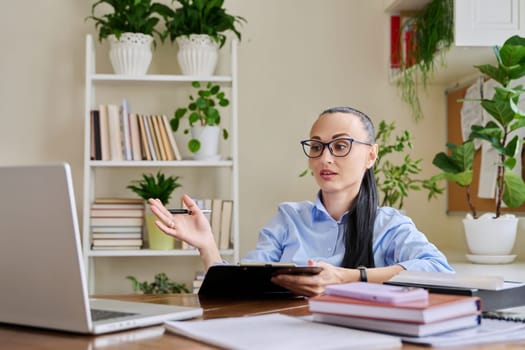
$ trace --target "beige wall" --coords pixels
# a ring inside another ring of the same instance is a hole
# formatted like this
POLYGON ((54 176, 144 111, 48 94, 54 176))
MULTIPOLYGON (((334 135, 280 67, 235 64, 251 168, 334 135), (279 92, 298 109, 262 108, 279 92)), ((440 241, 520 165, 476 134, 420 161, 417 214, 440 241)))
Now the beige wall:
MULTIPOLYGON (((227 0, 226 4, 232 13, 244 16, 248 21, 243 30, 243 39, 239 48, 240 209, 241 255, 254 247, 259 229, 274 213, 278 202, 312 199, 317 191, 312 178, 297 178, 307 163, 299 147, 298 141, 308 135, 310 123, 323 108, 338 105, 351 105, 366 112, 377 122, 382 119, 396 120, 399 129, 409 129, 414 136, 414 157, 423 159, 424 176, 436 173, 430 162, 436 152, 443 149, 446 138, 445 123, 445 88, 453 83, 431 86, 422 98, 425 119, 417 124, 412 120, 405 105, 400 102, 394 85, 388 83, 386 70, 388 51, 387 31, 388 18, 382 9, 383 1, 337 0, 227 0)), ((90 1, 43 0, 30 2, 10 2, 0 13, 0 28, 4 32, 0 62, 0 143, 0 164, 66 161, 72 165, 79 208, 81 202, 83 151, 84 65, 85 33, 95 33, 93 23, 84 21, 90 10, 90 1)), ((198 258, 159 258, 117 258, 97 260, 97 292, 106 293, 130 291, 125 275, 133 274, 141 278, 150 278, 156 271, 175 272, 175 278, 189 283, 200 263, 198 258)), ((440 247, 454 256, 460 257, 466 250, 461 224, 461 216, 447 216, 445 195, 429 204, 422 193, 409 198, 405 209, 424 233, 440 247)), ((176 72, 174 46, 166 45, 157 49, 152 71, 176 72)), ((110 70, 105 51, 107 46, 97 44, 97 65, 102 70, 110 70)), ((517 252, 524 257, 523 237, 519 237, 517 252)))

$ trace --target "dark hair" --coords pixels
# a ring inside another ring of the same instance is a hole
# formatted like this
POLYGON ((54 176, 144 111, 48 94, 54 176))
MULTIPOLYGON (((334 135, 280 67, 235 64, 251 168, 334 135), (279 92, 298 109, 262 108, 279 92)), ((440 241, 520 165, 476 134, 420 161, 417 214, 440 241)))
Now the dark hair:
MULTIPOLYGON (((343 267, 354 268, 360 266, 373 267, 375 266, 372 248, 373 235, 378 203, 377 189, 373 169, 373 167, 367 169, 363 177, 360 189, 355 200, 349 209, 346 220, 346 226, 344 234, 345 249, 345 253, 342 264, 343 267)), ((342 113, 351 114, 359 118, 368 134, 369 139, 367 141, 371 143, 375 143, 375 132, 373 124, 370 118, 362 112, 356 109, 349 107, 334 107, 323 111, 320 116, 327 114, 342 113)))

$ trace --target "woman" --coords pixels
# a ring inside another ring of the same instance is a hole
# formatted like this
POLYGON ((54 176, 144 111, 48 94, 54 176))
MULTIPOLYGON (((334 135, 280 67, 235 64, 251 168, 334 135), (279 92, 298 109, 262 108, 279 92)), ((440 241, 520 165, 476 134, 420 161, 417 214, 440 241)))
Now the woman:
MULTIPOLYGON (((261 230, 256 249, 245 256, 243 262, 288 262, 320 266, 324 268, 320 274, 312 276, 288 275, 278 275, 271 280, 299 295, 313 296, 323 293, 326 285, 363 280, 374 282, 384 282, 402 270, 437 271, 453 272, 444 255, 419 232, 411 220, 391 207, 378 207, 377 192, 373 171, 378 152, 373 124, 364 113, 349 107, 335 107, 322 112, 311 128, 310 138, 301 142, 320 190, 314 203, 310 202, 281 203, 275 217, 261 230)), ((182 200, 194 214, 173 216, 157 200, 150 199, 151 210, 158 216, 157 226, 166 233, 198 248, 206 268, 222 261, 207 220, 193 201, 185 194, 182 200)))

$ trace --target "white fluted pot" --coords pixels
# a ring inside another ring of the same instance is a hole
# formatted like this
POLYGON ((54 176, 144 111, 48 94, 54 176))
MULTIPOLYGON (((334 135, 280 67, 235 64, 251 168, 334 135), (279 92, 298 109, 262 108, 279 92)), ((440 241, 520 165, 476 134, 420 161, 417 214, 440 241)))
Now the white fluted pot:
POLYGON ((116 74, 130 75, 137 76, 146 74, 152 59, 152 50, 151 45, 153 41, 153 36, 140 33, 123 33, 118 41, 114 35, 110 35, 108 38, 110 45, 110 61, 116 74))
POLYGON ((213 75, 217 64, 219 44, 209 36, 204 34, 192 34, 189 36, 182 36, 175 38, 179 48, 177 56, 179 66, 183 75, 204 76, 209 76, 213 75))

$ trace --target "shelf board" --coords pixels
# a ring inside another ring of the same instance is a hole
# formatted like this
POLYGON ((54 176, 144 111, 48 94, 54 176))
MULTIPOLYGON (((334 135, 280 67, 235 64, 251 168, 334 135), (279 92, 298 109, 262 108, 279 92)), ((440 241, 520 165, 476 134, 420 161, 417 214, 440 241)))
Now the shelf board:
POLYGON ((97 161, 92 160, 88 162, 90 167, 233 167, 233 161, 231 160, 205 161, 191 160, 158 161, 97 161))
POLYGON ((233 80, 231 76, 209 76, 205 77, 201 76, 172 75, 162 74, 148 74, 140 76, 135 76, 112 74, 93 74, 89 76, 91 77, 92 81, 97 82, 167 82, 191 82, 195 81, 206 82, 223 82, 227 83, 233 80))
POLYGON ((427 5, 432 0, 384 0, 384 6, 385 12, 390 13, 398 13, 402 11, 417 11, 421 9, 427 5))
MULTIPOLYGON (((442 67, 440 62, 441 58, 437 56, 435 70, 429 82, 432 85, 444 85, 447 87, 451 87, 455 85, 462 84, 482 74, 473 66, 485 64, 497 64, 493 51, 491 47, 461 47, 453 46, 450 50, 445 53, 444 59, 445 65, 442 67)), ((391 82, 396 81, 396 74, 390 70, 389 78, 391 82)))
MULTIPOLYGON (((163 250, 141 249, 136 250, 89 250, 87 254, 88 257, 114 257, 119 256, 123 257, 127 256, 131 257, 134 256, 199 256, 199 252, 195 249, 181 250, 182 249, 170 250, 163 250)), ((229 249, 227 250, 221 250, 220 253, 222 255, 233 255, 233 249, 229 249)))

